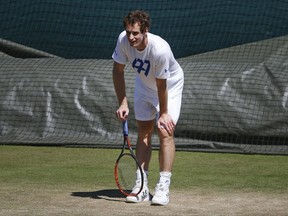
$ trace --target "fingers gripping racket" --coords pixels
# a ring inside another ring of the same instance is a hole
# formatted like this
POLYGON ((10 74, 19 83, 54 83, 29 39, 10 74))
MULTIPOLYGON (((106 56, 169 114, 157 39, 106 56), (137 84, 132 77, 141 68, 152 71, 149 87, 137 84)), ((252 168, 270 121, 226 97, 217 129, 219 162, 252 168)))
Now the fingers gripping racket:
POLYGON ((121 152, 117 160, 116 161, 114 169, 114 175, 116 183, 121 193, 125 195, 126 196, 136 196, 140 193, 143 188, 144 178, 141 166, 140 165, 137 160, 132 148, 129 137, 128 136, 128 124, 127 120, 122 123, 123 125, 123 130, 124 140, 121 152), (139 176, 138 176, 137 183, 137 187, 133 187, 135 186, 136 176, 136 170, 139 169, 137 175, 141 175, 139 180, 139 176), (133 188, 133 192, 132 194, 132 190, 133 188))

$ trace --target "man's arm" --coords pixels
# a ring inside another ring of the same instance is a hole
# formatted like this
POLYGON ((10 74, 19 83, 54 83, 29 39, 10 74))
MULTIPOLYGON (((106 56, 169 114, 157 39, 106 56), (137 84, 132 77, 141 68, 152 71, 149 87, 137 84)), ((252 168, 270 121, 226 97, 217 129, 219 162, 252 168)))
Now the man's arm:
POLYGON ((168 112, 168 93, 167 88, 166 79, 156 79, 157 88, 158 92, 159 103, 160 107, 160 113, 159 111, 160 117, 163 114, 167 114, 168 112))
POLYGON ((117 117, 121 120, 123 120, 127 119, 129 113, 128 102, 126 95, 125 81, 124 72, 125 65, 121 64, 118 63, 114 61, 113 70, 113 74, 112 74, 115 92, 118 100, 119 106, 119 107, 116 112, 117 117))
POLYGON ((158 89, 159 107, 160 105, 159 117, 157 125, 159 129, 164 127, 170 135, 171 134, 172 134, 174 130, 175 124, 172 119, 170 115, 168 113, 168 99, 167 80, 165 79, 157 79, 156 77, 157 91, 158 89))

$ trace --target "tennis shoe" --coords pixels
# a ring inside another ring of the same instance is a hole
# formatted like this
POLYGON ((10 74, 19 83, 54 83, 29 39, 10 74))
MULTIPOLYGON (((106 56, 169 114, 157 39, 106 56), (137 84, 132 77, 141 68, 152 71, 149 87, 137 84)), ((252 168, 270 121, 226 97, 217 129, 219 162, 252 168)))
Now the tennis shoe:
MULTIPOLYGON (((139 203, 145 201, 149 201, 149 190, 147 186, 147 185, 144 184, 144 185, 141 191, 137 196, 133 195, 130 195, 126 197, 126 202, 133 203, 139 203)), ((141 186, 141 185, 140 181, 136 181, 136 183, 131 193, 132 194, 137 194, 137 193, 139 190, 141 186)))
POLYGON ((155 194, 152 199, 151 204, 154 205, 167 205, 169 202, 169 185, 168 185, 164 183, 157 183, 156 187, 155 188, 155 194))

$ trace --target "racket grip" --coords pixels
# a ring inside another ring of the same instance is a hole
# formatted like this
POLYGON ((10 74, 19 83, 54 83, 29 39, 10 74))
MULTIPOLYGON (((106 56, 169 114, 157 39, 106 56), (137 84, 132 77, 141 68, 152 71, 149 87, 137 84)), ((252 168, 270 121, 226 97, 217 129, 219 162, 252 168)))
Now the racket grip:
POLYGON ((123 132, 124 136, 128 136, 128 121, 126 120, 122 122, 123 128, 123 132))

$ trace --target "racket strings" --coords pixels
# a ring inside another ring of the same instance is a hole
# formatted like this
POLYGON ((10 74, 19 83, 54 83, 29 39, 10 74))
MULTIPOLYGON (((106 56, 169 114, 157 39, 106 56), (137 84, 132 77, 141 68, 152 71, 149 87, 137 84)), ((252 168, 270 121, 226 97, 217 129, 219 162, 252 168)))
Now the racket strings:
POLYGON ((118 182, 121 189, 125 192, 129 194, 133 189, 136 183, 136 168, 137 170, 136 162, 134 159, 134 158, 127 154, 128 155, 123 155, 118 162, 118 182))

